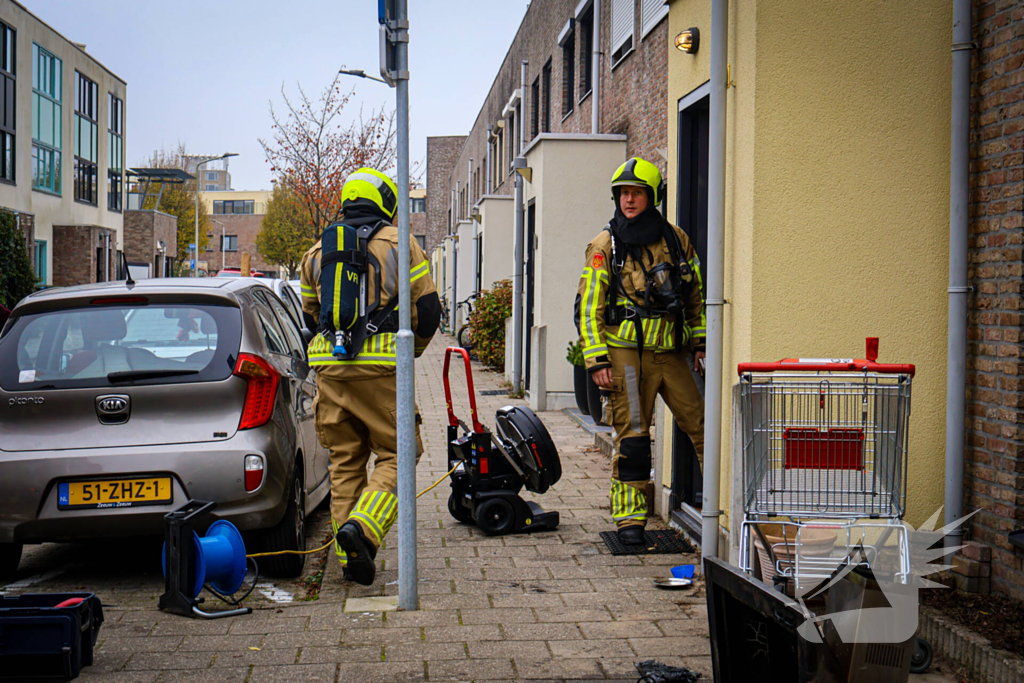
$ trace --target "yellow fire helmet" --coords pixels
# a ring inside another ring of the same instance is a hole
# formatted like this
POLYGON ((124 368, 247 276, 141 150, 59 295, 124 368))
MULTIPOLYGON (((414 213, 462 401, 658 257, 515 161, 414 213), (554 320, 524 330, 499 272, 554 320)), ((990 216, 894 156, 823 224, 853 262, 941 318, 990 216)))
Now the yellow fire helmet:
POLYGON ((345 203, 367 200, 377 207, 389 219, 393 219, 397 211, 397 188, 394 182, 384 174, 372 168, 360 168, 348 176, 342 190, 343 209, 345 203))
POLYGON ((628 185, 649 188, 653 198, 653 206, 660 205, 662 198, 662 177, 658 168, 653 164, 639 157, 634 157, 629 159, 617 169, 613 175, 611 183, 614 199, 615 188, 628 185))

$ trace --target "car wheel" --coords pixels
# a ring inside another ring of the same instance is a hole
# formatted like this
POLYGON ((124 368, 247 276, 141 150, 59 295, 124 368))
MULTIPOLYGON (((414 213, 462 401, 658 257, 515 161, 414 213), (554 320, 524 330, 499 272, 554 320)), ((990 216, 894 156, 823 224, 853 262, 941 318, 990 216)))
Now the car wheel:
POLYGON ((476 525, 489 536, 498 536, 506 534, 512 530, 515 519, 515 514, 512 504, 503 498, 489 498, 476 508, 476 525))
MULTIPOLYGON (((304 551, 306 547, 305 518, 305 493, 301 469, 296 465, 289 490, 289 502, 284 516, 278 524, 264 532, 262 546, 265 552, 289 551, 304 551)), ((261 573, 270 576, 288 578, 299 576, 304 568, 305 555, 288 554, 258 559, 261 573)))
POLYGON ((0 543, 0 578, 13 578, 18 567, 22 553, 23 546, 19 543, 0 543))

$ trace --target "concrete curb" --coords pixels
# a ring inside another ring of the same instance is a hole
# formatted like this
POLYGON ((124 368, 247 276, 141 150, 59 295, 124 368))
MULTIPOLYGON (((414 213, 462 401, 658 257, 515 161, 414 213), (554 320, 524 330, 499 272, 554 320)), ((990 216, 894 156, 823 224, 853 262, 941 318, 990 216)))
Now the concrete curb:
POLYGON ((992 648, 989 640, 957 624, 937 611, 922 605, 920 611, 918 635, 929 641, 935 651, 951 661, 965 668, 968 672, 986 683, 1024 683, 1024 660, 1008 652, 992 648))
POLYGON ((610 457, 614 452, 614 446, 612 436, 611 428, 607 427, 597 427, 589 416, 582 416, 578 410, 573 408, 566 408, 561 411, 569 417, 588 433, 593 434, 595 446, 605 455, 610 457))

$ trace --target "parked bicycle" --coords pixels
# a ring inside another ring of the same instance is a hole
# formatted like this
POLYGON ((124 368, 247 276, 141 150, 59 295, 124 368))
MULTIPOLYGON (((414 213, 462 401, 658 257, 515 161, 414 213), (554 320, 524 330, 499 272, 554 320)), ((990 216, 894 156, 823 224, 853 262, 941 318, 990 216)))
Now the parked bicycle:
POLYGON ((472 302, 478 298, 478 294, 474 293, 461 302, 457 304, 457 310, 461 311, 465 309, 465 317, 462 326, 458 331, 457 340, 459 346, 467 350, 472 350, 473 346, 473 328, 470 322, 470 318, 473 311, 473 306, 472 302))

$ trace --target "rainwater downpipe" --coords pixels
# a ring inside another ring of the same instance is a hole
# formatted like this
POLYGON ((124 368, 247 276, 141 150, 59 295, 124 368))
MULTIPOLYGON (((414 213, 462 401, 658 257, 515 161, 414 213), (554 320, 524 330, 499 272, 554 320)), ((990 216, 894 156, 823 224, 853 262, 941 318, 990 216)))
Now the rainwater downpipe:
MULTIPOLYGON (((513 303, 512 317, 513 341, 512 385, 514 391, 522 390, 524 321, 523 312, 524 249, 525 235, 525 210, 523 202, 524 192, 524 177, 520 174, 515 172, 515 201, 513 303)), ((525 89, 528 61, 524 59, 521 64, 521 78, 520 103, 525 89)), ((515 152, 517 156, 521 156, 524 148, 523 142, 525 130, 521 114, 518 121, 520 125, 519 147, 515 152)))
MULTIPOLYGON (((944 520, 946 525, 963 517, 963 490, 965 439, 967 308, 970 289, 968 285, 968 249, 970 70, 972 44, 970 0, 954 0, 953 5, 950 178, 950 232, 948 308, 947 389, 944 520)), ((945 536, 944 547, 953 549, 961 544, 964 529, 958 527, 945 536)))
POLYGON ((473 193, 476 188, 473 177, 474 158, 470 157, 468 164, 467 197, 467 209, 469 213, 469 219, 473 228, 473 252, 474 274, 473 285, 471 285, 473 294, 479 294, 475 287, 478 277, 476 272, 477 268, 478 260, 476 253, 476 246, 478 242, 478 226, 476 221, 472 219, 473 193))
POLYGON ((702 518, 702 553, 704 557, 718 557, 721 460, 723 349, 724 287, 724 232, 725 198, 727 71, 728 0, 712 0, 711 7, 708 216, 708 284, 706 305, 707 315, 707 340, 705 414, 705 446, 702 518))
POLYGON ((492 146, 493 124, 487 126, 487 144, 485 177, 486 193, 489 194, 492 192, 491 180, 492 168, 492 146))
POLYGON ((600 57, 601 53, 600 48, 600 0, 593 0, 592 56, 592 134, 597 135, 599 131, 600 97, 600 68, 601 62, 600 57))

